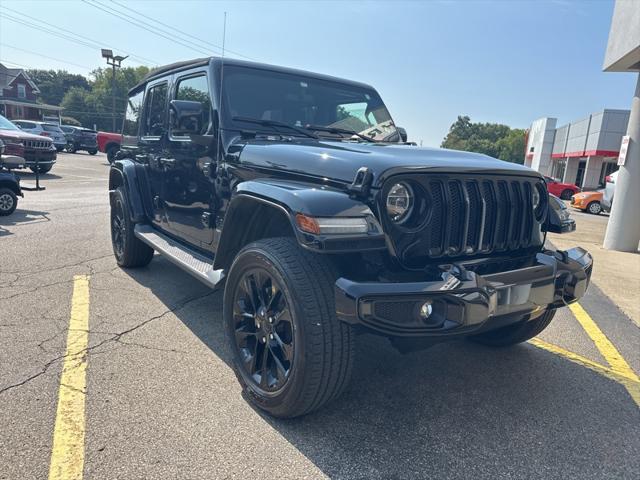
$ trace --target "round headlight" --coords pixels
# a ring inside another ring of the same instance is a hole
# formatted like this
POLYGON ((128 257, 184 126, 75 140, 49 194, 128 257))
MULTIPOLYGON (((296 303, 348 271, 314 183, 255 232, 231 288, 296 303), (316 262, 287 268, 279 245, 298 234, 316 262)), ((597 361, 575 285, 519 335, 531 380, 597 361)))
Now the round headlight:
POLYGON ((400 182, 391 187, 387 195, 386 204, 387 212, 393 222, 402 223, 408 219, 412 210, 414 202, 414 196, 412 188, 406 182, 400 182))
POLYGON ((532 190, 532 205, 534 210, 537 209, 540 204, 540 193, 538 188, 534 187, 532 190))

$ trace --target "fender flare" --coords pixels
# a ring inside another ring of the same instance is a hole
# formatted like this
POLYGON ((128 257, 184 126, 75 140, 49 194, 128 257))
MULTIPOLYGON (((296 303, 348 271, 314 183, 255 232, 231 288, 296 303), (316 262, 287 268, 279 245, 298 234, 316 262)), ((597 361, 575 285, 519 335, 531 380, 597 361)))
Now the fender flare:
POLYGON ((145 175, 143 168, 129 159, 117 160, 111 167, 109 174, 109 190, 110 202, 112 203, 116 188, 120 186, 124 186, 126 194, 126 198, 129 208, 131 221, 134 223, 147 223, 149 218, 145 209, 140 189, 144 182, 138 182, 138 175, 145 175))
MULTIPOLYGON (((331 250, 325 247, 331 238, 317 236, 303 232, 297 227, 295 216, 298 213, 316 217, 348 217, 365 216, 375 218, 369 206, 357 199, 351 198, 346 192, 332 188, 292 181, 256 179, 239 183, 236 187, 227 208, 214 262, 214 268, 228 268, 236 254, 243 246, 262 237, 244 232, 234 226, 243 224, 258 205, 276 212, 278 229, 283 235, 292 234, 302 247, 322 253, 339 253, 338 250, 331 250), (282 231, 285 225, 290 226, 290 231, 282 231)), ((340 236, 339 241, 344 247, 345 241, 353 241, 353 248, 347 246, 340 251, 350 251, 368 249, 385 249, 384 235, 380 232, 374 235, 367 234, 351 237, 340 236), (363 240, 369 243, 364 245, 363 240)), ((259 216, 258 221, 266 222, 263 216, 259 216)))

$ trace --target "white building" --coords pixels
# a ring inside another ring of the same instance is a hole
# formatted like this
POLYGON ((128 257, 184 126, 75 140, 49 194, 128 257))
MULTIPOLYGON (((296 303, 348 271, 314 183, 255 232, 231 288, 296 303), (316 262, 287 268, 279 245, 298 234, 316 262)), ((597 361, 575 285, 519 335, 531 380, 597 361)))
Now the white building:
POLYGON ((530 127, 527 142, 525 164, 548 176, 561 179, 563 182, 574 183, 584 189, 595 189, 604 185, 605 177, 617 169, 617 160, 623 135, 626 133, 630 112, 626 110, 605 109, 587 117, 556 128, 557 119, 546 117, 534 121, 530 127))

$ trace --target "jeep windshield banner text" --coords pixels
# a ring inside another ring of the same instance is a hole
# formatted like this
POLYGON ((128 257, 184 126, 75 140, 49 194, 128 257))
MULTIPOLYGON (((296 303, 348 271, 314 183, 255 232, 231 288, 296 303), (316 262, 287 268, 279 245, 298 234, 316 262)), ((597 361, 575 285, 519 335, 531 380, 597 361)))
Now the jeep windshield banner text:
POLYGON ((546 232, 562 233, 576 228, 563 217, 563 209, 550 201, 545 180, 537 171, 480 154, 407 145, 405 131, 396 125, 376 90, 365 84, 302 71, 235 60, 206 58, 159 67, 130 91, 119 150, 110 169, 111 236, 116 261, 124 268, 147 266, 157 251, 210 287, 224 289, 224 324, 236 374, 250 401, 277 417, 295 417, 311 412, 340 395, 348 383, 354 359, 354 341, 359 331, 383 335, 404 352, 463 337, 490 346, 512 345, 533 338, 551 323, 557 309, 581 299, 589 284, 593 261, 581 247, 556 252, 545 248, 546 232))

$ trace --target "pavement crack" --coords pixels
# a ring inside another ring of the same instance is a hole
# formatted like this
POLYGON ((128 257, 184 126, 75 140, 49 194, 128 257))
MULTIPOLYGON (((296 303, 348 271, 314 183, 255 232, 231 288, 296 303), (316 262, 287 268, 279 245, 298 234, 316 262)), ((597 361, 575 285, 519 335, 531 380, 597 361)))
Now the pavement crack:
POLYGON ((27 384, 45 374, 51 366, 67 357, 76 357, 91 353, 96 349, 106 344, 113 342, 118 343, 122 337, 170 314, 178 311, 190 304, 197 301, 210 296, 217 292, 211 291, 204 294, 188 298, 182 301, 178 302, 172 307, 166 310, 160 314, 147 319, 140 323, 128 329, 117 333, 112 336, 84 349, 56 357, 48 361, 37 373, 33 374, 18 382, 0 388, 0 395, 13 389, 21 387, 27 384))

